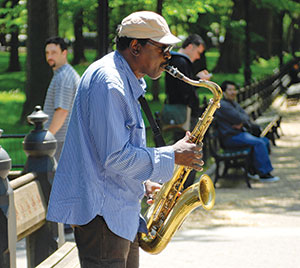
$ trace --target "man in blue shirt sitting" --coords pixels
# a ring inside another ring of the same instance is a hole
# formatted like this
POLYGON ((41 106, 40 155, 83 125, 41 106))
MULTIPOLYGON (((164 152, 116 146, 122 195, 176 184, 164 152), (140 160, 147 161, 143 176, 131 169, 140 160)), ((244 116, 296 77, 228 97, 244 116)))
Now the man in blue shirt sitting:
POLYGON ((145 127, 138 98, 145 93, 146 84, 143 78, 146 74, 153 79, 158 78, 169 61, 171 46, 181 40, 172 34, 164 18, 154 12, 143 11, 133 13, 124 19, 119 27, 116 39, 117 51, 112 52, 90 65, 81 78, 75 99, 65 142, 54 180, 48 209, 47 220, 74 225, 74 233, 79 253, 81 267, 127 267, 134 268, 139 266, 138 232, 147 232, 145 223, 140 216, 141 200, 145 194, 151 194, 153 190, 160 188, 160 183, 164 183, 171 179, 175 164, 188 166, 200 171, 203 164, 201 151, 203 147, 189 142, 190 133, 173 145, 156 148, 146 147, 145 127))
POLYGON ((273 169, 269 156, 268 150, 269 142, 268 138, 264 137, 257 137, 251 134, 247 129, 253 124, 248 115, 235 100, 237 93, 235 82, 230 81, 224 81, 221 86, 223 93, 223 98, 220 103, 221 107, 217 110, 215 115, 217 122, 218 130, 222 138, 222 142, 227 148, 247 146, 252 147, 252 161, 254 170, 252 174, 248 174, 249 177, 254 179, 256 178, 263 182, 272 182, 277 181, 281 178, 274 176, 270 173, 273 169))

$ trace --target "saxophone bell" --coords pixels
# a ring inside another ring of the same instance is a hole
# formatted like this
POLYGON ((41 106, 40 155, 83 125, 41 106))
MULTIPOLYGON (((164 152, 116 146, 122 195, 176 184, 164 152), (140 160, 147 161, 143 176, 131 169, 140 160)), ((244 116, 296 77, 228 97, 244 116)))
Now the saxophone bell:
POLYGON ((206 210, 210 210, 214 207, 215 201, 215 189, 212 181, 208 175, 207 174, 203 174, 200 179, 199 184, 199 189, 198 191, 199 195, 199 199, 201 202, 202 207, 206 210))

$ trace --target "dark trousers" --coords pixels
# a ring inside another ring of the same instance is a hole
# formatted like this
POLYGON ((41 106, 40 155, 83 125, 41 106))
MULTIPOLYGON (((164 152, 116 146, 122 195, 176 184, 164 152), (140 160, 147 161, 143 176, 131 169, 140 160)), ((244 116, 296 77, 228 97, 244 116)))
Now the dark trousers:
POLYGON ((74 233, 77 246, 79 253, 80 263, 82 268, 135 268, 139 267, 139 250, 138 235, 133 243, 126 239, 120 237, 110 231, 102 217, 97 216, 92 221, 85 225, 75 227, 74 233))

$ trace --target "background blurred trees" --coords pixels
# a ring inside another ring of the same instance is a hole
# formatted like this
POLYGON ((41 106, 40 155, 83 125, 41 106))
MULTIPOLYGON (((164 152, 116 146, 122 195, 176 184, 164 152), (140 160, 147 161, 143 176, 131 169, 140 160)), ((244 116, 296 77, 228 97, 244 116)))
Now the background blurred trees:
POLYGON ((25 7, 21 4, 19 4, 19 0, 2 0, 0 3, 0 42, 5 44, 6 46, 10 47, 10 58, 9 65, 7 71, 9 72, 20 71, 20 64, 19 60, 18 51, 19 43, 18 38, 21 26, 21 25, 25 24, 25 17, 23 13, 25 7), (8 32, 10 37, 7 41, 5 37, 8 32))
POLYGON ((57 4, 56 0, 27 0, 27 10, 28 14, 27 19, 27 27, 26 31, 27 35, 26 45, 27 49, 26 74, 27 78, 25 91, 26 95, 26 100, 23 107, 22 118, 24 118, 33 111, 35 106, 38 104, 43 104, 46 92, 52 73, 52 72, 45 60, 45 51, 44 47, 45 41, 48 37, 58 35, 58 25, 57 4))
MULTIPOLYGON (((277 56, 282 60, 282 55, 286 52, 294 54, 299 51, 300 43, 300 5, 298 0, 190 0, 94 0, 0 0, 0 42, 11 54, 10 64, 8 70, 18 70, 18 42, 17 37, 23 36, 27 37, 26 43, 27 51, 27 79, 26 94, 27 100, 24 108, 23 115, 27 114, 37 103, 42 104, 45 93, 51 76, 44 57, 44 42, 47 37, 58 34, 69 40, 72 45, 73 51, 72 64, 77 64, 86 60, 84 53, 85 49, 97 49, 96 59, 114 49, 113 41, 117 26, 124 17, 134 11, 143 10, 151 10, 161 13, 166 19, 173 33, 183 38, 192 33, 198 33, 204 38, 207 44, 207 49, 213 47, 219 51, 219 58, 213 72, 237 73, 241 68, 245 68, 254 60, 261 58, 269 59, 270 57, 277 56)), ((248 70, 249 79, 251 80, 251 70, 248 70)))

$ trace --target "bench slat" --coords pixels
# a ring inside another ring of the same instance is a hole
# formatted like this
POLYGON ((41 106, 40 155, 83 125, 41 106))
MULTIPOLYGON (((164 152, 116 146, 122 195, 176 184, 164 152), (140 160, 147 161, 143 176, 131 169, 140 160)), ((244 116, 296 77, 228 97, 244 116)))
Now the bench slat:
POLYGON ((72 256, 73 259, 77 261, 77 262, 79 266, 79 260, 77 254, 77 250, 76 243, 72 242, 66 242, 64 245, 57 250, 50 256, 36 267, 37 268, 43 268, 62 267, 77 267, 75 266, 56 266, 59 265, 65 259, 63 258, 67 258, 68 255, 72 256))
POLYGON ((80 263, 79 260, 77 247, 74 247, 71 252, 64 257, 55 267, 56 268, 75 268, 80 267, 80 263))
POLYGON ((261 126, 265 126, 271 122, 273 121, 277 121, 281 118, 280 117, 279 115, 276 115, 272 116, 263 116, 259 117, 256 121, 255 119, 255 123, 261 126))
POLYGON ((279 115, 278 117, 274 117, 274 119, 265 127, 260 136, 263 137, 271 130, 273 126, 274 126, 279 122, 280 118, 279 115))

